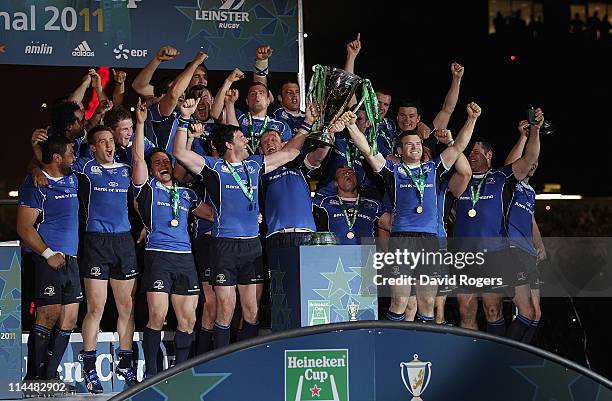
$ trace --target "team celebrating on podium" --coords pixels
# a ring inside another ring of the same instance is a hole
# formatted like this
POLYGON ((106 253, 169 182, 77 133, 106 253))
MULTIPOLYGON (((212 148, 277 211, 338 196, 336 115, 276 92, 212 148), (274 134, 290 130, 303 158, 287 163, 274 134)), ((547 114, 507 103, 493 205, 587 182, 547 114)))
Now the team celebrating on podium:
MULTIPOLYGON (((386 319, 443 324, 446 295, 456 293, 462 327, 478 330, 476 315, 479 295, 484 305, 487 332, 530 343, 540 320, 537 262, 546 256, 534 217, 535 192, 528 182, 537 169, 540 146, 539 131, 544 119, 542 110, 535 109, 535 121, 520 121, 520 137, 501 168, 492 168, 493 146, 485 138, 472 138, 483 109, 473 101, 464 106, 465 122, 455 137, 448 128, 459 99, 464 66, 451 64, 451 84, 440 111, 430 123, 423 121, 419 103, 409 100, 398 101, 396 119, 391 118, 392 92, 375 86, 380 121, 375 146, 367 138, 374 127, 365 110, 352 108, 338 116, 329 127, 334 146, 322 145, 309 136, 321 113, 310 99, 304 111, 299 108, 305 90, 295 81, 283 81, 275 98, 268 86, 268 67, 273 58, 270 46, 257 48, 252 82, 248 88, 244 112, 236 107, 241 94, 232 86, 246 76, 239 68, 230 72, 215 95, 208 89, 207 55, 200 51, 178 76, 150 85, 159 64, 179 57, 179 50, 165 45, 134 79, 131 87, 141 97, 131 112, 123 106, 126 72, 113 70, 114 88, 112 99, 107 98, 96 70, 90 70, 76 90, 53 106, 51 127, 33 131, 31 142, 34 156, 19 192, 18 233, 22 240, 24 262, 34 278, 35 321, 28 337, 28 379, 54 379, 78 318, 79 303, 85 299, 86 313, 82 323, 83 349, 80 354, 87 389, 94 394, 104 391, 96 369, 96 344, 110 286, 117 310, 116 330, 119 337, 116 371, 130 386, 139 382, 132 352, 135 323, 135 300, 145 296, 149 315, 142 337, 146 379, 158 373, 157 356, 170 304, 177 319, 173 340, 175 364, 232 342, 232 327, 238 327, 236 341, 259 335, 260 308, 269 280, 269 256, 277 249, 300 246, 316 231, 333 231, 341 246, 374 243, 374 237, 385 250, 408 249, 415 251, 486 251, 486 263, 462 271, 472 277, 503 277, 503 285, 480 287, 423 284, 392 286, 386 319), (100 104, 89 120, 85 121, 82 101, 89 86, 97 92, 100 104), (502 314, 502 299, 510 293, 517 308, 516 317, 507 325, 502 314), (199 303, 203 303, 201 317, 196 314, 199 303)), ((352 74, 361 46, 360 36, 348 44, 345 71, 352 74)), ((442 278, 452 273, 453 266, 420 266, 415 272, 442 278)), ((390 275, 416 274, 403 266, 390 266, 390 275)))

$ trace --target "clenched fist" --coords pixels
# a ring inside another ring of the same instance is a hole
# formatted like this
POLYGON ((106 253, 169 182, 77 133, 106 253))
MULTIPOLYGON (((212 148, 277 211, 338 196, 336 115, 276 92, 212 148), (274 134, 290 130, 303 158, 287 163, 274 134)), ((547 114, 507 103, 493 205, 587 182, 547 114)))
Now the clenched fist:
POLYGON ((161 62, 169 61, 172 60, 177 57, 180 53, 177 49, 171 46, 163 46, 158 52, 156 56, 157 60, 161 62))
POLYGON ((464 67, 459 64, 455 62, 451 64, 451 71, 454 77, 456 77, 460 78, 463 76, 464 72, 464 67))
POLYGON ((257 61, 262 60, 266 60, 272 56, 273 50, 270 46, 261 46, 263 47, 258 47, 256 50, 256 59, 257 61))
POLYGON ((467 109, 468 116, 472 118, 477 118, 481 115, 482 109, 474 102, 472 102, 468 104, 467 109))

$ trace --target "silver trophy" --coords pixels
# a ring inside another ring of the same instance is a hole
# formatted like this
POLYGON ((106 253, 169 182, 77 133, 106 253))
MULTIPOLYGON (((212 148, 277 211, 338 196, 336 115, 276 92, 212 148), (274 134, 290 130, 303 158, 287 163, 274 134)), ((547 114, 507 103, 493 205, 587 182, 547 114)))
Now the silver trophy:
POLYGON ((431 362, 423 362, 418 360, 418 355, 414 353, 414 359, 409 362, 401 362, 400 365, 402 379, 405 386, 412 395, 413 397, 410 401, 422 401, 421 395, 427 387, 431 377, 431 362), (406 376, 408 376, 408 381, 406 380, 406 376))
MULTIPOLYGON (((309 139, 313 140, 327 146, 334 146, 334 139, 330 136, 329 129, 336 119, 349 109, 349 102, 355 94, 358 88, 364 85, 370 85, 369 81, 363 79, 342 69, 325 66, 315 65, 313 68, 314 74, 310 82, 307 99, 315 104, 319 115, 313 126, 309 139)), ((364 98, 362 96, 362 100, 353 111, 357 111, 363 102, 364 98)))

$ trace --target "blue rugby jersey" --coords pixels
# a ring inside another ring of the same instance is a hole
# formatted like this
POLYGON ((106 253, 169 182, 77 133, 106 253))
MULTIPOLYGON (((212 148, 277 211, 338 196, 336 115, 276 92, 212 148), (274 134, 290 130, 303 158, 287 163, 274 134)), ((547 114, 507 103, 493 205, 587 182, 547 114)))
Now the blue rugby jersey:
MULTIPOLYGON (((441 175, 447 170, 439 156, 421 164, 425 178, 424 182, 425 186, 422 203, 423 213, 417 213, 417 209, 420 204, 418 192, 411 178, 404 169, 402 164, 387 160, 385 165, 378 174, 383 177, 390 202, 393 206, 392 232, 414 232, 438 234, 438 195, 441 175)), ((418 179, 420 173, 419 167, 409 168, 413 176, 418 179)))
POLYGON ((295 135, 305 119, 305 113, 301 110, 295 115, 287 111, 283 108, 281 104, 274 102, 268 110, 268 114, 275 119, 286 123, 289 127, 293 135, 295 135))
POLYGON ((438 231, 437 235, 439 239, 439 243, 440 249, 445 250, 447 249, 447 233, 446 224, 452 203, 453 198, 449 188, 450 178, 453 176, 448 172, 442 175, 439 185, 438 194, 438 216, 437 214, 438 231))
POLYGON ((155 146, 163 149, 172 154, 172 149, 175 135, 178 124, 179 111, 177 110, 173 111, 169 116, 162 116, 159 110, 159 103, 148 106, 147 118, 145 122, 145 137, 151 141, 155 146))
MULTIPOLYGON (((194 215, 193 214, 192 232, 192 236, 194 239, 211 231, 213 226, 213 222, 205 219, 202 219, 194 215)), ((192 188, 204 202, 212 207, 212 202, 208 194, 204 185, 201 180, 197 180, 192 186, 192 188)))
MULTIPOLYGON (((313 199, 314 211, 317 221, 317 227, 322 231, 330 231, 335 233, 342 245, 357 245, 361 244, 362 238, 369 238, 374 237, 379 219, 384 212, 382 205, 377 201, 363 197, 359 197, 359 202, 356 219, 352 229, 349 229, 338 195, 330 196, 324 196, 318 195, 313 199), (350 230, 355 236, 351 238, 346 237, 350 230)), ((347 208, 348 212, 348 216, 351 222, 355 212, 356 199, 342 199, 342 201, 347 208)))
POLYGON ((474 175, 467 189, 455 202, 456 220, 453 233, 459 248, 465 250, 475 250, 486 249, 491 252, 508 248, 506 222, 506 207, 511 196, 513 189, 517 182, 512 172, 512 164, 501 168, 491 170, 485 174, 474 175), (477 187, 482 180, 484 180, 481 190, 480 198, 474 208, 477 214, 473 217, 469 217, 468 213, 473 208, 470 193, 470 186, 476 191, 477 187))
MULTIPOLYGON (((268 117, 268 121, 265 129, 263 130, 270 129, 275 130, 281 133, 282 141, 285 142, 289 141, 293 135, 292 131, 287 123, 283 121, 268 117)), ((236 108, 236 117, 240 128, 246 138, 249 139, 249 145, 251 142, 251 133, 249 129, 249 122, 248 115, 236 108)), ((252 119, 253 125, 252 129, 258 135, 262 129, 265 118, 253 117, 252 119)), ((261 136, 257 139, 260 140, 261 136)))
POLYGON ((212 151, 210 136, 214 128, 217 127, 217 124, 213 122, 207 122, 203 124, 204 132, 201 138, 195 138, 192 144, 192 150, 197 153, 201 156, 210 156, 212 151))
POLYGON ((262 176, 262 188, 264 199, 263 213, 267 229, 267 237, 284 229, 291 228, 300 228, 316 232, 316 227, 313 219, 312 202, 309 186, 306 177, 310 172, 303 164, 304 154, 293 161, 262 176))
POLYGON ((356 176, 358 185, 362 188, 366 186, 366 172, 364 169, 364 163, 366 163, 363 157, 352 142, 339 133, 336 133, 334 142, 335 146, 331 148, 326 158, 322 164, 322 175, 317 184, 317 192, 323 195, 332 195, 337 193, 335 181, 335 176, 337 169, 348 164, 347 157, 347 150, 351 159, 356 176))
POLYGON ((223 159, 209 156, 203 156, 204 166, 200 174, 206 187, 207 192, 211 199, 214 213, 214 223, 212 231, 212 235, 216 237, 233 238, 253 238, 259 235, 258 215, 259 211, 259 183, 261 176, 265 171, 264 156, 260 155, 252 155, 240 163, 231 164, 244 185, 248 186, 247 174, 243 166, 243 162, 247 168, 253 192, 253 201, 248 199, 234 179, 223 159))
POLYGON ((40 213, 36 222, 35 227, 43 241, 55 252, 61 252, 65 255, 73 256, 77 255, 79 236, 78 237, 79 218, 78 183, 77 177, 73 174, 56 179, 51 177, 43 171, 47 177, 49 182, 48 187, 36 188, 30 175, 26 177, 19 190, 19 206, 37 209, 40 213))
MULTIPOLYGON (((389 118, 385 118, 380 122, 379 129, 379 134, 377 139, 378 149, 381 154, 386 158, 387 156, 396 154, 396 140, 399 130, 395 121, 389 118)), ((369 133, 370 127, 366 134, 366 137, 369 133)))
POLYGON ((147 232, 145 249, 158 251, 178 253, 191 253, 191 247, 188 222, 190 212, 199 206, 200 200, 197 194, 191 189, 179 186, 179 225, 174 228, 170 223, 174 219, 171 196, 165 188, 169 189, 151 176, 142 186, 135 186, 135 194, 139 212, 147 232))
POLYGON ((79 197, 85 218, 85 231, 97 233, 119 233, 130 232, 131 226, 128 217, 128 192, 131 186, 131 166, 121 163, 115 163, 109 167, 105 167, 99 164, 95 159, 79 158, 72 166, 79 180, 79 197))
POLYGON ((532 220, 534 212, 536 192, 529 184, 522 182, 518 182, 515 186, 511 200, 508 208, 506 221, 507 223, 508 236, 511 246, 517 247, 536 257, 537 253, 533 241, 533 225, 532 220))

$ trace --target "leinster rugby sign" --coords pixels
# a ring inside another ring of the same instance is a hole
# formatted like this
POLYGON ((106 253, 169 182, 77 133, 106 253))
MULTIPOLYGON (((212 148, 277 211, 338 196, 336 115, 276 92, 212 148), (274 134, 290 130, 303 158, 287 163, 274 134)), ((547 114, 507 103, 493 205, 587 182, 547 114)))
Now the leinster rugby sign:
POLYGON ((35 0, 3 0, 0 4, 0 52, 0 64, 52 65, 63 66, 110 66, 128 68, 142 68, 164 45, 172 45, 181 52, 177 59, 162 64, 160 68, 182 69, 198 51, 202 50, 210 54, 206 64, 210 69, 229 70, 237 67, 247 71, 251 69, 256 47, 269 44, 274 50, 274 62, 269 66, 272 71, 294 72, 298 70, 297 22, 297 0, 35 0))

